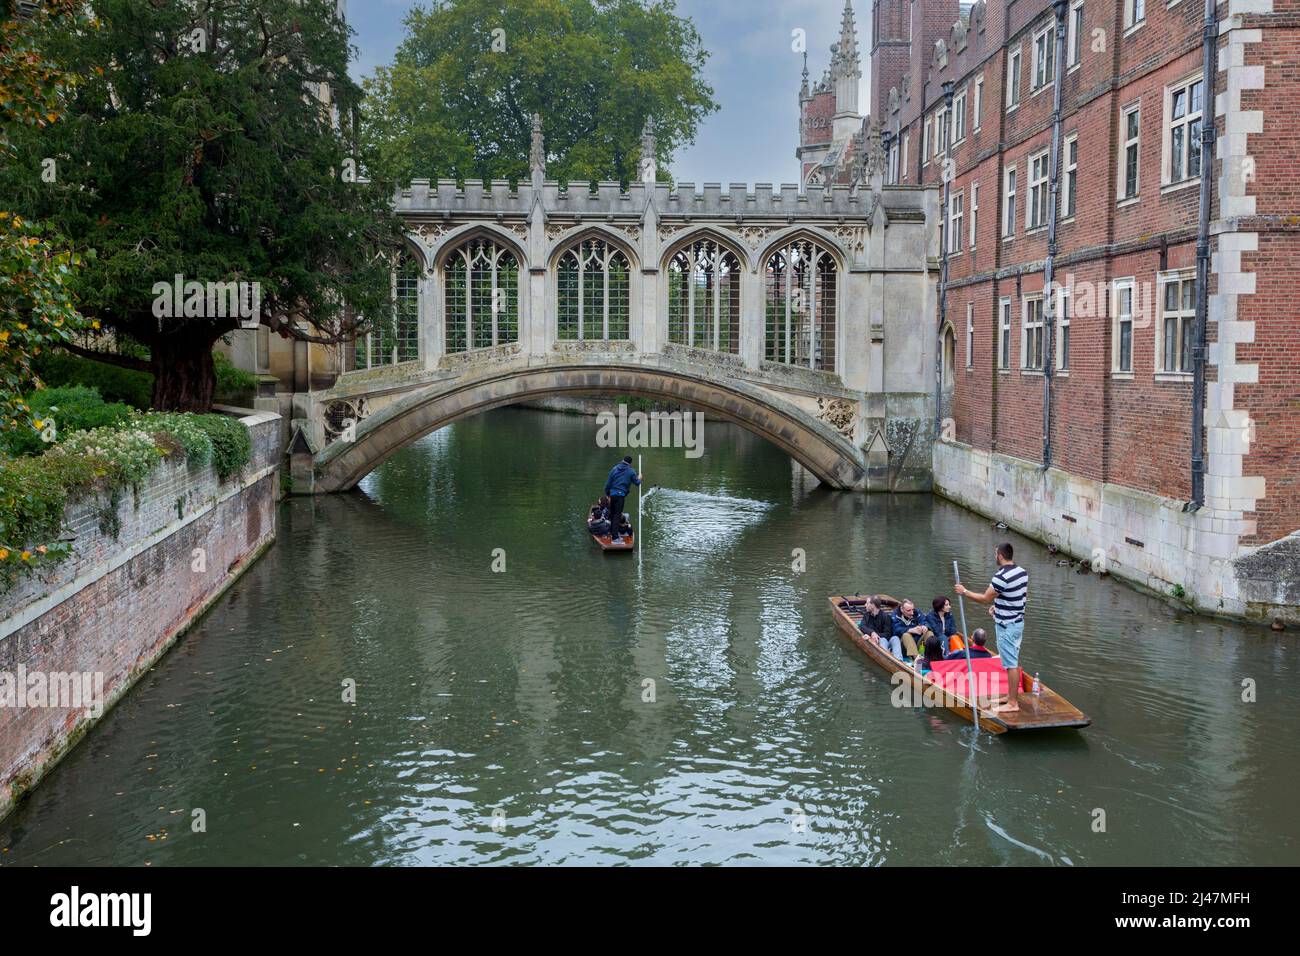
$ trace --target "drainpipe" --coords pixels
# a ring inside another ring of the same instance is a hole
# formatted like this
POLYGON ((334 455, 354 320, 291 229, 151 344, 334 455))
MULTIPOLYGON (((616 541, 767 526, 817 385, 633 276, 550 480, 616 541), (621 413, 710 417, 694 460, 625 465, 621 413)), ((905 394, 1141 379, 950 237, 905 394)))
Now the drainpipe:
POLYGON ((1204 414, 1206 387, 1206 354, 1208 291, 1210 260, 1209 236, 1213 150, 1216 135, 1214 82, 1216 67, 1218 30, 1217 13, 1217 0, 1205 0, 1203 31, 1203 114, 1201 134, 1199 215, 1196 254, 1197 258, 1196 304, 1194 325, 1191 456, 1191 498, 1186 511, 1200 510, 1204 502, 1204 414))
POLYGON ((948 274, 948 249, 950 244, 948 211, 949 211, 951 181, 955 174, 950 170, 952 113, 954 83, 951 79, 942 83, 945 103, 945 114, 943 136, 945 147, 942 167, 943 187, 941 207, 941 262, 938 327, 936 342, 934 439, 938 441, 941 428, 942 375, 944 358, 943 332, 946 321, 946 305, 948 274))
POLYGON ((1069 0, 1053 0, 1056 23, 1052 131, 1050 154, 1047 253, 1044 270, 1043 343, 1043 400, 1042 404, 1043 446, 1042 455, 1044 472, 1052 465, 1051 431, 1052 384, 1055 361, 1054 350, 1056 314, 1056 296, 1053 289, 1054 277, 1054 262, 1057 250, 1056 237, 1059 202, 1062 111, 1062 91, 1066 51, 1066 20, 1069 0))

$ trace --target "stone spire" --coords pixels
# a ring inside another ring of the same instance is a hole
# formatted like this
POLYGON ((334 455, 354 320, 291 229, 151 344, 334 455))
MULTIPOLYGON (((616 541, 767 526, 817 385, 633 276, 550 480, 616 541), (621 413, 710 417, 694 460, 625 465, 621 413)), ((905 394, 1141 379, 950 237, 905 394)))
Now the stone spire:
POLYGON ((802 82, 800 92, 800 99, 801 103, 806 101, 811 98, 809 82, 809 74, 807 60, 807 52, 805 48, 803 52, 803 59, 802 82))
POLYGON ((640 178, 643 183, 654 184, 657 178, 657 145, 655 121, 652 116, 647 116, 641 138, 640 167, 640 178))
POLYGON ((534 112, 531 117, 532 129, 529 161, 535 188, 540 189, 540 184, 545 179, 546 162, 542 124, 540 114, 534 112))
POLYGON ((831 67, 833 76, 837 79, 843 76, 853 75, 856 79, 861 77, 861 61, 857 42, 855 20, 851 0, 846 0, 842 15, 840 38, 835 46, 831 67))
POLYGON ((856 35, 855 21, 851 0, 845 0, 839 41, 832 47, 833 52, 830 71, 836 97, 836 117, 856 116, 858 112, 858 87, 862 75, 860 55, 856 35))

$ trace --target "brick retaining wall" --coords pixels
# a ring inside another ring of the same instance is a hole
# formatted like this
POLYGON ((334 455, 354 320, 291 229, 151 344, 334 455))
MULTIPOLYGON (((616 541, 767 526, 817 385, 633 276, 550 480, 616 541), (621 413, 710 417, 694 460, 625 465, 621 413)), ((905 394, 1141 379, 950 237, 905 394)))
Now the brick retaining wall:
MULTIPOLYGON (((260 413, 243 417, 253 442, 252 457, 239 479, 220 483, 211 467, 194 471, 183 462, 163 462, 134 493, 124 493, 116 511, 120 527, 116 538, 101 529, 101 514, 110 503, 103 495, 70 505, 66 522, 75 536, 73 556, 0 598, 0 675, 34 674, 102 674, 105 710, 121 696, 274 539, 279 457, 279 415, 260 413)), ((0 817, 45 774, 98 719, 83 709, 0 706, 0 817)))

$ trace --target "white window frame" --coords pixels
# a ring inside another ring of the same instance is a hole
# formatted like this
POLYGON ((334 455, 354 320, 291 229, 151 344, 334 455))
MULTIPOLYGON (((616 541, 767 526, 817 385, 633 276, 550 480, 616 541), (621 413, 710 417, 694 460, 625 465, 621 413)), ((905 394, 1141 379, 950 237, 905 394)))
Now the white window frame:
POLYGON ((909 166, 909 154, 910 130, 903 132, 899 180, 904 183, 907 178, 909 166))
POLYGON ((1078 197, 1078 133, 1066 137, 1063 142, 1062 157, 1063 180, 1061 190, 1061 219, 1066 220, 1073 219, 1077 211, 1078 197), (1071 158, 1072 146, 1074 151, 1071 158))
POLYGON ((946 106, 940 106, 934 114, 935 128, 935 158, 947 155, 951 130, 949 123, 949 112, 946 106))
POLYGON ((931 131, 931 117, 926 116, 923 128, 922 151, 922 166, 924 167, 928 165, 931 153, 932 136, 931 131))
POLYGON ((1141 156, 1141 110, 1139 101, 1121 108, 1120 127, 1118 134, 1119 152, 1118 158, 1119 164, 1117 180, 1118 200, 1122 202, 1137 200, 1140 196, 1141 156), (1135 165, 1134 188, 1131 194, 1127 193, 1128 151, 1132 148, 1135 153, 1135 165), (1126 138, 1129 116, 1137 113, 1137 134, 1131 138, 1126 138))
POLYGON ((949 210, 948 251, 950 256, 960 255, 963 248, 962 238, 964 233, 964 192, 959 189, 950 194, 949 210))
POLYGON ((1125 277, 1114 280, 1112 284, 1111 306, 1112 336, 1112 376, 1123 377, 1133 377, 1134 330, 1134 302, 1136 295, 1135 277, 1125 277), (1123 368, 1121 360, 1122 353, 1121 342, 1125 324, 1128 326, 1129 344, 1129 357, 1128 368, 1123 368), (1121 311, 1122 292, 1128 292, 1128 312, 1121 311))
POLYGON ((1068 336, 1070 325, 1071 286, 1058 287, 1057 305, 1054 319, 1056 328, 1054 336, 1055 364, 1057 371, 1064 375, 1069 375, 1069 359, 1068 336))
POLYGON ((1009 51, 1007 63, 1006 94, 1006 108, 1008 112, 1015 109, 1019 106, 1021 99, 1020 75, 1022 63, 1022 50, 1018 45, 1015 50, 1009 51))
POLYGON ((1002 238, 1007 240, 1015 237, 1015 210, 1017 195, 1017 169, 1014 164, 1007 167, 1004 171, 1002 189, 1002 238))
POLYGON ((1020 351, 1021 355, 1021 371, 1027 373, 1043 373, 1043 353, 1045 334, 1045 299, 1042 293, 1023 296, 1022 301, 1022 315, 1020 351), (1031 354, 1037 357, 1039 364, 1030 366, 1029 361, 1031 354), (1037 332, 1036 344, 1031 350, 1031 334, 1037 332), (1036 320, 1031 323, 1030 314, 1036 312, 1036 320), (1037 305, 1037 310, 1033 309, 1037 305))
POLYGON ((967 102, 967 93, 965 88, 954 96, 953 111, 952 145, 956 146, 965 140, 966 136, 967 102))
POLYGON ((974 87, 972 108, 971 125, 972 132, 977 132, 981 129, 982 108, 984 84, 984 77, 982 73, 975 81, 974 87))
POLYGON ((974 322, 974 302, 967 302, 966 343, 966 356, 965 367, 969 370, 973 368, 974 322))
POLYGON ((1192 123, 1198 120, 1204 123, 1204 86, 1202 74, 1198 73, 1183 81, 1165 88, 1164 93, 1162 163, 1162 185, 1179 185, 1199 179, 1199 171, 1195 174, 1190 173, 1193 156, 1200 162, 1200 136, 1198 132, 1193 143, 1191 133, 1192 123), (1176 127, 1183 127, 1186 154, 1183 158, 1183 176, 1177 180, 1173 178, 1173 151, 1172 147, 1173 133, 1176 127), (1174 96, 1181 91, 1185 95, 1187 107, 1183 117, 1174 120, 1172 113, 1174 96), (1198 83, 1201 87, 1201 108, 1195 112, 1191 110, 1192 90, 1198 83))
POLYGON ((1145 0, 1124 0, 1123 24, 1125 36, 1141 27, 1146 21, 1145 0))
POLYGON ((1054 81, 1055 74, 1054 65, 1055 47, 1054 22, 1049 21, 1048 25, 1033 34, 1031 45, 1031 96, 1036 94, 1049 87, 1054 81))
POLYGON ((998 356, 998 371, 1006 372, 1010 370, 1011 330, 1011 297, 1003 297, 999 299, 998 312, 997 346, 998 356))
POLYGON ((1049 192, 1048 188, 1050 157, 1050 149, 1044 149, 1029 155, 1027 164, 1028 174, 1028 200, 1025 206, 1026 232, 1046 227, 1049 207, 1049 192), (1041 170, 1041 175, 1036 176, 1035 169, 1041 170))
POLYGON ((969 233, 969 245, 972 251, 976 247, 978 212, 979 208, 978 203, 980 181, 974 181, 971 186, 971 203, 969 233))
POLYGON ((1195 323, 1196 291, 1196 269, 1169 271, 1158 276, 1159 297, 1159 320, 1156 326, 1155 370, 1158 375, 1172 379, 1190 379, 1192 375, 1191 356, 1188 355, 1188 368, 1167 368, 1165 352, 1165 328, 1168 320, 1173 317, 1178 323, 1179 358, 1182 354, 1181 346, 1187 323, 1195 323), (1179 308, 1175 309, 1172 315, 1166 309, 1167 286, 1172 283, 1184 284, 1190 282, 1192 287, 1192 302, 1190 308, 1183 308, 1180 295, 1179 308))
POLYGON ((1067 71, 1072 71, 1081 65, 1085 12, 1084 8, 1085 0, 1074 0, 1070 8, 1067 23, 1067 56, 1066 63, 1067 71))

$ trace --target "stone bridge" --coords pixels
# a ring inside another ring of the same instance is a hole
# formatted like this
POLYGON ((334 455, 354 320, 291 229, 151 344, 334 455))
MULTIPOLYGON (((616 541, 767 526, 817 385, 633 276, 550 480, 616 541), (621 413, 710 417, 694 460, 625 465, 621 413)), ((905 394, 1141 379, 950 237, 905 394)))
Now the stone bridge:
POLYGON ((935 392, 938 201, 934 187, 883 186, 878 169, 869 169, 860 186, 756 187, 657 183, 651 167, 637 184, 547 182, 535 151, 532 183, 416 181, 395 200, 408 225, 409 253, 394 274, 394 315, 364 339, 339 351, 332 386, 295 394, 290 455, 295 492, 330 492, 348 489, 397 450, 460 417, 512 403, 557 395, 633 395, 681 403, 742 426, 775 443, 829 486, 843 489, 905 491, 929 489, 935 392))

